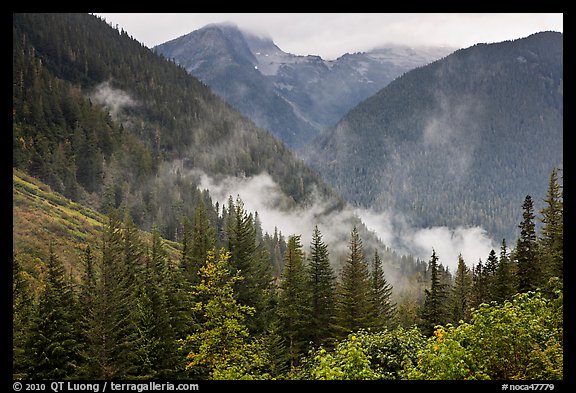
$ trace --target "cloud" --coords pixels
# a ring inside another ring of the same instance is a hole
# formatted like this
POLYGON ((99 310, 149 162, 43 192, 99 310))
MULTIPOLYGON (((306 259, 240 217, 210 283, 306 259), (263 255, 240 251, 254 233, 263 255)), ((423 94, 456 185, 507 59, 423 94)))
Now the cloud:
MULTIPOLYGON (((200 171, 194 170, 195 175, 200 177, 199 189, 208 189, 213 200, 226 205, 230 196, 240 196, 246 210, 253 213, 258 211, 264 232, 272 233, 276 227, 286 236, 295 234, 300 235, 305 249, 311 240, 314 226, 318 226, 332 255, 346 254, 351 230, 355 218, 360 218, 367 228, 375 233, 382 243, 402 255, 411 255, 425 261, 430 260, 433 248, 439 257, 439 261, 455 273, 459 256, 460 252, 468 266, 478 263, 479 259, 485 260, 491 249, 498 247, 483 228, 477 227, 464 227, 450 228, 446 227, 416 228, 410 225, 401 212, 377 212, 370 209, 361 209, 348 206, 341 210, 333 210, 331 201, 323 199, 318 195, 314 195, 306 206, 294 206, 292 201, 284 195, 278 184, 267 173, 241 178, 228 176, 217 178, 211 177, 200 171)), ((365 248, 377 246, 368 243, 368 239, 363 239, 365 248)), ((366 254, 367 260, 372 256, 366 254)), ((339 261, 333 261, 337 266, 339 261)))
POLYGON ((243 202, 246 210, 253 213, 258 212, 264 232, 273 233, 276 227, 284 236, 295 235, 301 235, 302 244, 306 246, 311 240, 314 226, 318 225, 324 240, 333 251, 338 252, 346 249, 354 215, 352 210, 336 211, 332 210, 333 202, 322 198, 317 194, 312 195, 306 206, 295 206, 292 200, 283 193, 279 186, 267 172, 255 176, 242 178, 229 176, 217 178, 211 177, 200 171, 195 171, 200 178, 199 188, 209 190, 212 199, 222 205, 226 205, 230 196, 235 200, 238 195, 243 202))
POLYGON ((98 85, 90 97, 94 102, 105 107, 110 113, 113 119, 117 120, 120 111, 125 108, 137 106, 137 102, 128 94, 122 90, 111 87, 109 82, 107 81, 98 85))
POLYGON ((492 249, 500 248, 482 227, 465 227, 461 226, 454 228, 443 226, 424 228, 417 228, 410 226, 402 214, 388 211, 379 213, 366 209, 356 209, 355 211, 369 229, 373 230, 385 244, 400 253, 415 256, 422 260, 428 261, 432 254, 432 250, 435 250, 439 260, 444 266, 448 266, 451 272, 455 273, 458 261, 458 255, 462 254, 464 260, 469 267, 477 264, 479 259, 485 261, 492 249))

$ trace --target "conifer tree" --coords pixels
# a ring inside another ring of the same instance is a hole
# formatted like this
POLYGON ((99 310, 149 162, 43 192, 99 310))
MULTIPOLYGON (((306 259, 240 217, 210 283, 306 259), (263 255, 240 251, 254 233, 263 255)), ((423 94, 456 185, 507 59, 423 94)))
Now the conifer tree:
POLYGON ((187 281, 191 284, 196 281, 197 270, 194 269, 194 263, 192 255, 192 227, 190 221, 187 217, 183 217, 182 222, 181 248, 180 261, 180 267, 184 276, 187 281))
POLYGON ((80 327, 82 347, 81 346, 82 364, 79 374, 82 378, 90 379, 93 375, 93 370, 97 368, 96 359, 95 355, 99 350, 98 346, 99 342, 98 338, 102 330, 102 326, 97 314, 102 300, 98 291, 98 276, 97 265, 92 253, 91 247, 88 244, 84 250, 83 263, 84 270, 81 277, 79 300, 79 305, 82 312, 78 322, 80 327))
POLYGON ((229 264, 234 274, 239 271, 244 279, 235 283, 235 289, 237 296, 238 302, 256 309, 256 315, 248 319, 246 323, 252 333, 261 333, 266 330, 270 313, 268 299, 270 295, 272 278, 271 277, 271 266, 269 262, 269 257, 263 247, 256 247, 256 233, 252 216, 245 211, 243 201, 238 197, 235 205, 231 197, 229 201, 229 209, 227 226, 228 248, 230 255, 229 264))
MULTIPOLYGON (((104 229, 102 248, 102 257, 96 265, 98 274, 95 287, 95 296, 92 303, 92 312, 85 311, 83 325, 90 328, 84 329, 84 357, 87 363, 83 369, 82 376, 91 379, 124 378, 137 375, 138 314, 137 316, 139 288, 136 281, 136 276, 140 261, 142 246, 139 242, 135 228, 133 227, 127 235, 116 213, 113 209, 108 216, 108 222, 104 229)), ((83 299, 89 292, 89 286, 83 288, 83 299)), ((90 275, 87 268, 85 274, 90 275)))
POLYGON ((555 168, 551 171, 547 195, 544 201, 546 205, 540 212, 542 225, 540 238, 539 240, 542 247, 541 252, 545 268, 543 273, 548 277, 555 276, 563 279, 563 199, 561 187, 558 181, 558 170, 555 168))
POLYGON ((12 301, 13 304, 12 323, 13 360, 12 364, 13 368, 13 377, 16 379, 26 379, 27 362, 34 361, 34 358, 28 359, 26 355, 26 344, 28 340, 31 322, 35 312, 35 307, 33 295, 29 283, 25 277, 20 263, 16 255, 13 255, 13 269, 12 286, 13 284, 12 301))
POLYGON ((198 280, 198 272, 201 267, 206 261, 207 252, 213 249, 216 245, 216 233, 214 228, 210 222, 208 217, 206 205, 201 198, 195 210, 190 249, 190 272, 188 273, 191 278, 193 286, 198 280))
POLYGON ((373 327, 378 330, 385 328, 391 328, 395 324, 396 312, 396 304, 392 302, 391 298, 392 292, 392 287, 386 280, 382 265, 382 261, 376 249, 371 264, 370 278, 371 288, 371 296, 373 319, 373 327))
POLYGON ((140 354, 139 362, 141 369, 138 375, 144 375, 150 378, 156 377, 161 378, 173 377, 177 373, 179 360, 177 350, 176 340, 182 337, 183 333, 182 325, 189 322, 182 318, 182 307, 186 307, 186 312, 189 312, 189 303, 182 296, 182 283, 170 267, 167 255, 158 231, 154 230, 152 234, 152 244, 146 259, 144 275, 144 283, 140 290, 137 303, 138 329, 138 346, 140 354))
POLYGON ((517 267, 518 286, 517 291, 524 292, 533 290, 540 286, 543 282, 541 262, 539 257, 538 246, 536 235, 533 210, 533 202, 531 196, 527 195, 522 206, 523 212, 522 217, 522 221, 519 225, 520 233, 515 250, 514 257, 517 267))
POLYGON ((311 339, 315 345, 321 345, 325 343, 333 336, 335 309, 335 298, 336 278, 329 259, 328 246, 323 242, 321 232, 316 225, 312 235, 312 241, 310 247, 310 255, 308 261, 308 279, 310 290, 311 309, 309 330, 311 333, 311 339))
POLYGON ((370 279, 368 266, 364 258, 362 243, 357 229, 354 225, 351 235, 349 248, 350 252, 341 272, 340 280, 337 291, 336 316, 337 320, 336 324, 340 335, 343 336, 358 329, 371 327, 372 321, 371 306, 370 279))
POLYGON ((495 295, 495 289, 494 287, 495 277, 498 265, 498 258, 496 254, 495 250, 492 249, 489 254, 488 259, 487 257, 486 264, 484 270, 484 274, 486 282, 487 299, 485 300, 489 301, 493 300, 495 295))
POLYGON ((77 302, 70 283, 67 280, 63 265, 54 252, 52 245, 50 245, 49 257, 46 266, 45 288, 40 295, 38 307, 33 320, 29 337, 28 352, 27 356, 31 360, 28 375, 30 379, 64 379, 73 377, 77 371, 80 359, 79 337, 76 318, 77 302))
POLYGON ((217 259, 213 251, 208 252, 206 264, 200 269, 200 282, 193 287, 194 294, 201 295, 197 298, 206 300, 196 303, 194 311, 201 313, 205 321, 199 329, 186 337, 180 343, 191 348, 187 356, 187 369, 201 367, 207 373, 204 377, 214 377, 214 373, 219 370, 224 370, 230 367, 251 367, 251 361, 256 363, 260 360, 254 353, 254 348, 250 345, 248 329, 245 324, 245 318, 255 312, 254 308, 242 304, 237 301, 234 291, 234 284, 243 279, 239 271, 231 274, 228 262, 231 255, 222 249, 217 259))
POLYGON ((461 254, 458 257, 458 262, 453 290, 453 312, 452 319, 454 323, 458 323, 461 320, 468 321, 470 317, 472 282, 472 275, 470 269, 467 267, 461 254))
POLYGON ((488 288, 485 270, 484 264, 480 258, 477 265, 472 267, 472 298, 471 307, 477 308, 481 304, 489 301, 489 297, 488 288))
POLYGON ((494 293, 493 300, 494 300, 502 304, 505 300, 509 300, 514 293, 515 284, 514 281, 514 275, 512 271, 512 267, 506 245, 505 238, 502 241, 499 261, 494 282, 494 293))
POLYGON ((446 323, 446 298, 447 296, 445 284, 442 284, 440 280, 440 275, 438 262, 438 258, 434 250, 429 262, 430 280, 430 289, 425 289, 425 300, 421 311, 422 323, 421 329, 424 335, 431 336, 434 331, 434 326, 446 323))
POLYGON ((292 368, 297 364, 299 356, 304 352, 304 347, 307 341, 309 333, 307 328, 310 318, 310 302, 306 272, 303 257, 302 246, 300 242, 300 236, 294 235, 289 237, 287 251, 286 249, 284 270, 281 277, 280 289, 278 299, 278 313, 281 325, 281 330, 282 334, 287 340, 290 356, 290 362, 292 368))

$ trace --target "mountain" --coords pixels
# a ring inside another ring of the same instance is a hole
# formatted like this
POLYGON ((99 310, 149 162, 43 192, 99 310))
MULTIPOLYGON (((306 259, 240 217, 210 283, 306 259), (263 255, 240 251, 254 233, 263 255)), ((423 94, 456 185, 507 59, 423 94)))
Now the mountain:
MULTIPOLYGON (((165 239, 181 242, 184 218, 192 219, 198 206, 203 204, 224 245, 223 217, 228 195, 235 199, 241 188, 249 193, 246 202, 261 201, 249 212, 258 214, 261 222, 273 223, 266 231, 272 235, 275 225, 289 234, 311 232, 315 224, 330 234, 330 243, 345 251, 352 226, 356 224, 369 250, 378 247, 385 262, 395 269, 401 258, 377 240, 353 214, 339 195, 314 171, 272 135, 243 116, 182 68, 160 56, 129 36, 127 32, 113 28, 100 18, 87 14, 13 14, 13 169, 43 183, 54 193, 102 214, 113 208, 119 210, 145 232, 157 228, 165 239), (283 229, 289 220, 292 225, 283 229)), ((337 267, 341 262, 334 250, 333 262, 337 267)), ((402 271, 410 270, 412 264, 405 262, 402 271)))
MULTIPOLYGON (((455 52, 447 57, 406 73, 350 111, 344 118, 309 145, 304 157, 349 201, 356 205, 403 214, 409 223, 422 227, 442 225, 451 226, 481 226, 497 239, 515 239, 518 234, 516 225, 520 220, 519 206, 526 195, 546 190, 549 175, 553 167, 563 167, 563 34, 555 32, 541 32, 522 39, 491 44, 479 44, 455 52)), ((537 202, 536 209, 542 207, 543 194, 532 195, 537 202)))
POLYGON ((155 47, 155 51, 183 66, 189 72, 204 82, 228 102, 261 127, 269 130, 280 139, 293 148, 304 146, 323 129, 334 124, 349 110, 364 99, 372 95, 401 74, 411 69, 428 63, 452 52, 452 48, 423 48, 415 49, 399 46, 384 47, 365 53, 346 54, 335 60, 327 61, 318 56, 299 56, 284 52, 269 37, 260 37, 245 31, 230 23, 210 25, 155 47))
POLYGON ((171 203, 183 204, 182 210, 190 212, 201 191, 194 191, 200 179, 190 173, 200 171, 211 176, 249 177, 265 172, 277 183, 292 204, 303 204, 314 191, 323 197, 336 197, 322 179, 268 132, 256 126, 211 92, 209 88, 175 64, 167 61, 121 31, 116 30, 98 18, 87 14, 14 14, 13 55, 14 100, 13 166, 45 182, 57 192, 98 209, 110 205, 117 207, 127 205, 134 213, 134 221, 146 229, 158 224, 168 238, 173 238, 179 212, 172 213, 171 203))

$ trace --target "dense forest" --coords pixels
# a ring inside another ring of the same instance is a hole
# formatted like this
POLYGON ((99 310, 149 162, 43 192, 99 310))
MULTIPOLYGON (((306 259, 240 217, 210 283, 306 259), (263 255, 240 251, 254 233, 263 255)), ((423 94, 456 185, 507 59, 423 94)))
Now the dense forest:
POLYGON ((535 210, 531 195, 516 204, 522 215, 517 236, 479 261, 459 261, 458 269, 452 273, 433 249, 428 262, 397 254, 373 238, 359 220, 341 221, 346 237, 337 245, 328 245, 321 225, 300 229, 313 236, 264 232, 259 213, 247 210, 240 196, 230 196, 226 203, 215 202, 193 171, 197 169, 215 176, 246 177, 266 171, 283 190, 286 210, 307 204, 319 195, 330 201, 325 212, 339 210, 345 202, 267 131, 255 127, 182 69, 96 17, 86 14, 13 14, 13 329, 12 374, 14 379, 262 379, 291 380, 314 379, 563 379, 563 202, 561 169, 552 169, 543 208, 535 210))
MULTIPOLYGON (((379 210, 400 211, 415 227, 424 228, 430 226, 481 226, 495 239, 510 238, 515 235, 515 223, 520 219, 516 201, 525 195, 544 188, 550 171, 563 165, 563 35, 556 32, 541 32, 522 39, 490 44, 479 44, 459 50, 444 58, 406 73, 354 108, 334 127, 326 130, 316 141, 307 145, 307 161, 350 203, 379 210)), ((542 207, 541 200, 535 200, 536 207, 542 207)))
POLYGON ((212 225, 202 204, 196 210, 193 224, 184 221, 182 241, 175 257, 170 257, 157 230, 145 241, 127 214, 122 219, 114 209, 108 214, 98 251, 85 245, 78 277, 69 274, 53 247, 43 264, 41 283, 34 288, 16 253, 13 259, 13 377, 31 379, 155 379, 563 379, 563 197, 556 169, 551 174, 545 207, 536 218, 530 194, 523 201, 519 238, 511 250, 505 242, 470 269, 461 256, 455 273, 443 267, 434 250, 422 274, 426 284, 422 301, 411 306, 392 302, 393 286, 388 283, 378 252, 366 256, 357 228, 351 229, 346 260, 340 272, 334 271, 330 262, 331 253, 317 227, 305 247, 300 236, 291 234, 288 239, 263 237, 256 217, 244 209, 242 199, 230 199, 217 218, 218 225, 212 225), (280 276, 275 280, 268 247, 262 245, 269 242, 284 261, 280 276), (542 230, 536 234, 535 220, 542 222, 542 230))

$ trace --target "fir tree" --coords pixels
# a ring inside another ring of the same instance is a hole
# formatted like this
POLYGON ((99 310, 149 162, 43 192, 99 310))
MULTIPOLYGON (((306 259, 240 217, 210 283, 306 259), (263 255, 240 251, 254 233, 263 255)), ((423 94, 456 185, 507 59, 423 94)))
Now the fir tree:
POLYGON ((195 210, 190 249, 190 265, 188 274, 191 278, 193 286, 198 280, 198 272, 199 270, 206 260, 207 252, 213 249, 216 245, 216 237, 215 230, 209 220, 206 206, 201 198, 195 210))
POLYGON ((26 344, 29 339, 29 334, 31 321, 35 313, 35 307, 33 295, 27 279, 26 279, 20 263, 16 255, 13 255, 13 275, 12 279, 13 291, 12 302, 13 300, 12 327, 13 357, 12 365, 14 379, 28 379, 26 374, 27 362, 35 361, 34 358, 29 359, 26 355, 26 344))
POLYGON ((230 255, 229 263, 233 273, 239 272, 244 279, 236 282, 235 287, 239 303, 256 308, 256 315, 247 320, 247 325, 252 333, 261 333, 266 330, 269 317, 268 300, 271 289, 271 266, 269 262, 269 257, 263 247, 256 247, 256 233, 252 216, 245 211, 243 201, 238 197, 235 205, 231 197, 229 201, 229 209, 227 226, 228 248, 230 255))
POLYGON ((336 324, 340 334, 343 336, 359 329, 371 327, 372 321, 371 306, 370 279, 368 266, 364 259, 362 243, 356 227, 354 227, 351 234, 351 238, 349 248, 350 252, 341 272, 340 281, 337 290, 336 317, 336 324))
POLYGON ((335 298, 336 278, 329 259, 328 246, 323 242, 321 233, 317 226, 315 226, 310 247, 310 255, 308 261, 308 279, 310 290, 311 309, 309 330, 312 335, 311 339, 315 345, 321 345, 327 342, 333 335, 333 330, 335 307, 335 298))
POLYGON ((77 302, 70 283, 67 281, 63 265, 50 245, 50 252, 46 267, 45 287, 40 296, 37 311, 32 324, 29 337, 28 356, 31 361, 28 375, 30 379, 64 379, 73 377, 77 373, 80 357, 79 337, 76 316, 77 302))
POLYGON ((370 276, 372 309, 374 322, 373 323, 373 327, 378 330, 386 328, 392 328, 395 323, 396 313, 396 304, 392 302, 391 298, 392 292, 392 286, 387 281, 382 266, 382 262, 376 249, 372 260, 370 276))
POLYGON ((440 280, 440 275, 438 262, 438 258, 434 250, 429 262, 430 280, 430 289, 425 289, 425 300, 421 311, 422 323, 421 327, 423 334, 431 336, 434 331, 435 326, 441 324, 445 324, 446 314, 446 298, 447 296, 445 284, 442 284, 440 280))
POLYGON ((480 258, 477 265, 472 267, 472 298, 471 307, 477 308, 481 304, 489 301, 489 295, 487 281, 484 264, 480 258))
POLYGON ((488 257, 486 261, 486 265, 484 269, 484 274, 486 282, 487 299, 485 300, 489 301, 493 300, 495 295, 495 289, 494 287, 495 277, 498 265, 498 258, 494 249, 493 248, 490 252, 488 257))
POLYGON ((456 324, 461 320, 468 321, 470 318, 471 294, 472 288, 472 275, 470 269, 467 267, 461 254, 458 257, 458 263, 453 290, 453 312, 452 319, 456 324))
POLYGON ((281 277, 280 289, 278 303, 278 313, 281 325, 281 331, 288 343, 291 368, 297 364, 299 356, 304 352, 304 347, 308 337, 308 323, 310 319, 310 305, 306 273, 303 257, 302 246, 300 242, 300 236, 289 236, 287 251, 286 249, 284 270, 281 277))
POLYGON ((494 291, 493 300, 494 300, 502 304, 505 300, 509 300, 511 298, 515 291, 514 275, 512 271, 512 267, 508 253, 505 238, 502 241, 499 261, 494 282, 494 291))
POLYGON ((563 199, 561 187, 558 181, 558 176, 557 169, 555 168, 551 171, 547 195, 544 201, 546 205, 540 212, 542 225, 540 238, 539 240, 542 247, 541 253, 545 267, 544 272, 547 277, 556 276, 563 279, 563 199))
POLYGON ((527 195, 522 206, 523 212, 522 217, 522 221, 519 225, 520 230, 520 237, 518 238, 514 256, 517 267, 518 286, 517 290, 520 292, 532 291, 541 285, 543 281, 541 263, 539 257, 537 240, 536 236, 533 209, 533 204, 531 196, 527 195))

